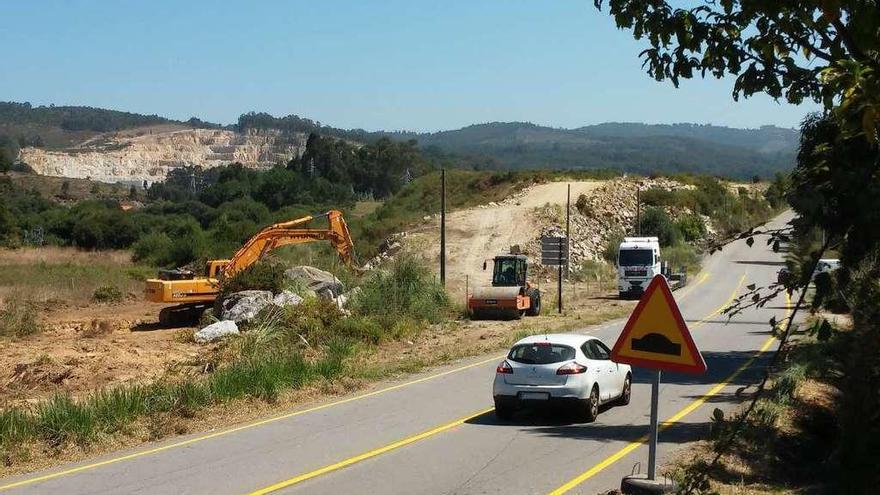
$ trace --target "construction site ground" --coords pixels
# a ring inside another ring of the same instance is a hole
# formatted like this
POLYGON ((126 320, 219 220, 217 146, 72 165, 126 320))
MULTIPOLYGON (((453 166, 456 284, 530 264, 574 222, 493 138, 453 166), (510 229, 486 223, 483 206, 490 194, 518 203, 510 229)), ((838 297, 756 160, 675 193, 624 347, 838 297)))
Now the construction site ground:
MULTIPOLYGON (((124 282, 124 299, 116 303, 95 303, 89 296, 100 281, 55 280, 73 277, 71 267, 100 267, 106 275, 133 269, 126 252, 82 252, 71 249, 48 247, 0 252, 0 266, 26 274, 29 269, 43 274, 45 281, 38 276, 0 280, 0 309, 11 297, 24 295, 42 325, 44 331, 25 337, 3 337, 3 351, 0 355, 0 405, 37 401, 61 390, 81 395, 99 388, 125 383, 143 383, 201 373, 202 357, 213 351, 211 346, 197 345, 189 338, 194 328, 169 329, 158 326, 157 317, 162 305, 140 300, 140 281, 124 282), (54 275, 50 267, 61 267, 62 276, 54 275)), ((565 312, 556 314, 556 272, 550 269, 533 281, 542 289, 544 309, 541 317, 510 321, 470 321, 462 315, 421 335, 416 341, 389 344, 367 358, 377 367, 392 369, 428 365, 441 360, 481 353, 503 345, 517 334, 585 325, 625 314, 632 304, 617 300, 613 280, 566 281, 564 291, 565 312)), ((546 220, 536 210, 544 205, 564 205, 568 184, 560 182, 533 186, 502 202, 453 212, 448 215, 447 246, 448 288, 457 308, 465 307, 464 280, 469 277, 472 284, 488 283, 489 275, 481 271, 483 260, 537 236, 546 220)), ((415 229, 407 238, 407 247, 434 261, 439 255, 436 220, 415 229)), ((572 182, 572 198, 592 192, 601 182, 572 182)))

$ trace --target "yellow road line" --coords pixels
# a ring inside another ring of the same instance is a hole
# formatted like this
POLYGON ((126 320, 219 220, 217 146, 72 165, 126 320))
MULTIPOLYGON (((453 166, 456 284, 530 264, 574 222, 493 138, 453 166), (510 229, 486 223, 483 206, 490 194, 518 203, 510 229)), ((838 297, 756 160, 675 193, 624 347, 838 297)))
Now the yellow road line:
POLYGON ((690 327, 694 329, 700 327, 706 323, 712 318, 718 315, 734 301, 739 293, 740 290, 744 283, 746 278, 746 274, 743 274, 740 279, 737 286, 728 299, 711 313, 700 320, 690 327))
POLYGON ((495 408, 489 408, 416 435, 411 436, 384 446, 309 472, 249 493, 248 495, 264 495, 330 472, 335 471, 370 458, 377 456, 446 431, 493 410, 495 408))
MULTIPOLYGON (((133 453, 52 473, 25 479, 0 486, 0 491, 40 482, 102 467, 109 465, 190 445, 203 441, 250 429, 293 417, 325 409, 382 394, 472 368, 503 358, 505 356, 499 355, 457 368, 407 382, 391 386, 371 392, 270 418, 228 429, 196 437, 162 446, 133 453)), ((710 273, 704 273, 701 277, 681 298, 687 295, 710 277, 710 273)), ((744 280, 744 275, 739 284, 744 280)))
POLYGON ((688 288, 685 291, 682 295, 678 300, 681 301, 692 293, 696 288, 707 280, 712 274, 708 272, 704 272, 699 279, 688 288))
POLYGON ((219 437, 301 415, 375 396, 472 368, 503 358, 493 355, 493 357, 453 369, 407 382, 391 386, 363 394, 296 411, 279 416, 273 417, 225 430, 142 451, 56 472, 34 477, 3 485, 0 485, 0 491, 44 481, 125 461, 189 445, 206 440, 219 437))
MULTIPOLYGON (((679 411, 659 425, 660 432, 667 429, 701 406, 711 397, 717 394, 744 371, 762 354, 768 350, 775 340, 775 337, 771 336, 764 342, 759 351, 722 382, 716 385, 706 393, 679 411)), ((580 475, 552 491, 547 495, 561 495, 566 493, 624 457, 647 442, 649 437, 645 435, 627 445, 580 475)), ((791 313, 792 309, 790 305, 791 301, 790 296, 786 293, 786 319, 791 313)))

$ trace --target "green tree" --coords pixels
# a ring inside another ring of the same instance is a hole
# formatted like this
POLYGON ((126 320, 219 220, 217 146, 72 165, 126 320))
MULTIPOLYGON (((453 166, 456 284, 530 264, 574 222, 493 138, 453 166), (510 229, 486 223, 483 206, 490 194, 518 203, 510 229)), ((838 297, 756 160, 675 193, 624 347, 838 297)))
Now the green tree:
POLYGON ((0 172, 6 172, 10 170, 18 157, 19 151, 19 146, 16 140, 4 135, 0 135, 0 172))
POLYGON ((599 10, 606 3, 618 27, 631 29, 636 39, 647 39, 649 46, 641 53, 647 73, 658 81, 669 80, 677 87, 681 79, 710 75, 717 78, 732 75, 736 77, 733 92, 734 99, 762 92, 796 104, 808 99, 823 103, 828 110, 835 109, 844 113, 851 131, 875 140, 880 114, 880 11, 875 0, 817 0, 797 1, 725 0, 702 2, 692 8, 679 8, 664 0, 593 0, 599 10))

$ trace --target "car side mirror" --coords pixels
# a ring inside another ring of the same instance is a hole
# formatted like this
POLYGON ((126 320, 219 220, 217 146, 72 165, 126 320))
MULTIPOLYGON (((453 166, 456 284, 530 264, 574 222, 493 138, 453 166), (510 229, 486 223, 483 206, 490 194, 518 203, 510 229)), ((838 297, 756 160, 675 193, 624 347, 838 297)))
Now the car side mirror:
POLYGON ((487 268, 487 263, 485 260, 483 263, 482 269, 485 271, 487 268))

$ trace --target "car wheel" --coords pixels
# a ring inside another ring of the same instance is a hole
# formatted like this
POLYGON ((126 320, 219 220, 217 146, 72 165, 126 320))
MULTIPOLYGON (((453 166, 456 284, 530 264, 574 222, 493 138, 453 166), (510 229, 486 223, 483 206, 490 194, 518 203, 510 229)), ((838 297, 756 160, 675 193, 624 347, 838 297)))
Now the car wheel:
POLYGON ((585 422, 594 422, 599 413, 599 392, 598 385, 594 385, 591 391, 591 393, 585 404, 584 416, 585 422))
POLYGON ((496 417, 500 420, 509 420, 513 415, 513 408, 511 404, 495 399, 495 411, 496 417))
POLYGON ((621 395, 617 401, 618 405, 624 406, 629 404, 631 399, 631 375, 628 374, 625 379, 621 395))

